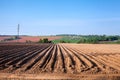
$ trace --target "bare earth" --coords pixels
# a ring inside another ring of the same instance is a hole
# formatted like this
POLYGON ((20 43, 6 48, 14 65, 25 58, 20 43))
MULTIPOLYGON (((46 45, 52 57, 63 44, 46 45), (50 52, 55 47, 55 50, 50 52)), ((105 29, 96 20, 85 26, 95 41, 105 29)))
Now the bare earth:
MULTIPOLYGON (((20 36, 21 39, 19 39, 19 43, 20 42, 26 42, 26 40, 29 40, 33 42, 37 42, 41 39, 48 38, 48 40, 53 40, 60 39, 62 37, 60 36, 20 36)), ((11 40, 13 41, 8 41, 11 42, 17 42, 18 40, 11 40)))
POLYGON ((49 79, 70 79, 97 80, 120 80, 120 45, 114 44, 0 44, 0 80, 4 80, 3 79, 7 80, 11 80, 15 79, 20 80, 30 80, 49 79))

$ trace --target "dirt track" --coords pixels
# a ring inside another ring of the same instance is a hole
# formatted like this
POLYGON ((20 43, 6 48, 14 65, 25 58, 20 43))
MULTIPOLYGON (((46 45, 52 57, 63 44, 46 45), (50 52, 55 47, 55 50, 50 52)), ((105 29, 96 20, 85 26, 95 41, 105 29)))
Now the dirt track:
MULTIPOLYGON (((120 54, 120 49, 119 51, 120 45, 107 45, 93 44, 95 45, 89 44, 38 44, 19 44, 21 45, 15 44, 1 44, 0 47, 0 70, 1 76, 3 73, 18 74, 33 74, 40 75, 44 74, 51 75, 53 74, 54 76, 57 75, 61 74, 61 76, 60 78, 66 77, 73 78, 77 78, 85 76, 87 77, 86 74, 89 76, 90 75, 98 75, 103 77, 106 75, 112 76, 112 75, 120 77, 120 54), (66 76, 63 75, 65 74, 66 76)), ((43 77, 42 75, 41 79, 43 77)))

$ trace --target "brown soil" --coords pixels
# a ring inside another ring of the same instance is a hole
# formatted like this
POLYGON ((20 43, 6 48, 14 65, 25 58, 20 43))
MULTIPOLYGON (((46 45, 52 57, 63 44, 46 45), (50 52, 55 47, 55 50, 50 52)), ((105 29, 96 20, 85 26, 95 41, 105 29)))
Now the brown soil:
POLYGON ((0 36, 0 41, 6 39, 11 37, 8 37, 0 36))
POLYGON ((3 79, 14 79, 23 80, 38 79, 36 80, 43 79, 71 79, 98 80, 119 80, 120 78, 120 53, 120 45, 104 44, 0 44, 0 78, 3 79))
MULTIPOLYGON (((39 36, 41 37, 37 36, 20 36, 21 39, 19 39, 19 42, 27 42, 25 41, 29 40, 33 42, 37 42, 41 39, 46 38, 48 38, 48 40, 53 40, 60 39, 62 37, 60 36, 39 36)), ((11 40, 13 41, 8 41, 11 42, 18 42, 18 40, 11 40)))

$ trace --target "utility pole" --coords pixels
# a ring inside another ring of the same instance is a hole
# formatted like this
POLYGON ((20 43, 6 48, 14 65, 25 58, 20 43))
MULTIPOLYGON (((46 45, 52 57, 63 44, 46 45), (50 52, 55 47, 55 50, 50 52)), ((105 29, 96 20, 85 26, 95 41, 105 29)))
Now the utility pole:
POLYGON ((18 36, 17 37, 19 43, 19 34, 20 24, 18 24, 18 26, 17 30, 18 36))

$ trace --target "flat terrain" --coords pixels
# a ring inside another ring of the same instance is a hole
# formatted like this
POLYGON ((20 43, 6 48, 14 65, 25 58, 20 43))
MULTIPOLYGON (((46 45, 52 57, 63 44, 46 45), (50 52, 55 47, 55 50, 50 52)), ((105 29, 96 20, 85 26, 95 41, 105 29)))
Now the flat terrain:
POLYGON ((17 79, 24 80, 29 79, 27 80, 34 79, 86 79, 90 80, 94 79, 99 80, 97 79, 110 80, 119 80, 120 78, 120 45, 114 44, 0 44, 0 78, 3 79, 17 79))
MULTIPOLYGON (((33 42, 37 42, 41 39, 48 38, 48 40, 54 40, 62 38, 61 36, 20 36, 19 42, 24 42, 29 41, 29 40, 33 42)), ((0 37, 0 41, 6 39, 10 38, 12 37, 0 37)), ((18 40, 12 40, 10 41, 6 41, 9 42, 18 42, 18 40)))
POLYGON ((8 37, 1 37, 0 35, 0 41, 6 39, 11 37, 6 36, 8 37))

